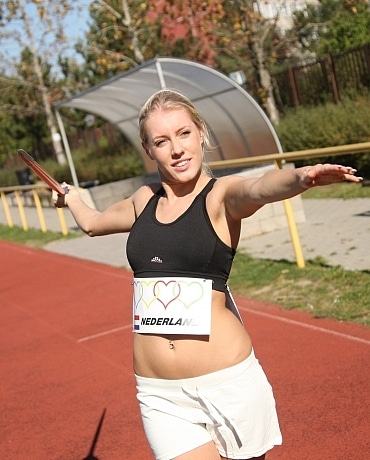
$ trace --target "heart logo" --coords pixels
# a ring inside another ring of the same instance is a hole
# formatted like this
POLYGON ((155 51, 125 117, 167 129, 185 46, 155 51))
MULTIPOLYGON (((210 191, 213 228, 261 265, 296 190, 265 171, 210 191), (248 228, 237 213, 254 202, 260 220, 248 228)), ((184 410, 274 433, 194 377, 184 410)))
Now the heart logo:
POLYGON ((173 280, 167 282, 160 280, 155 283, 153 290, 153 293, 157 300, 163 305, 165 309, 180 296, 181 292, 181 286, 177 281, 173 280))
POLYGON ((143 287, 140 281, 134 281, 133 283, 134 287, 133 297, 134 307, 136 311, 139 304, 143 297, 143 287))
POLYGON ((134 282, 134 303, 136 310, 140 303, 144 304, 148 310, 153 302, 154 303, 157 299, 155 295, 153 297, 150 287, 154 282, 153 280, 147 281, 139 280, 134 282))
POLYGON ((188 283, 184 281, 179 281, 182 285, 183 295, 179 300, 187 310, 194 304, 195 304, 203 297, 204 291, 204 287, 202 281, 192 281, 188 283), (186 302, 182 299, 187 299, 186 302))

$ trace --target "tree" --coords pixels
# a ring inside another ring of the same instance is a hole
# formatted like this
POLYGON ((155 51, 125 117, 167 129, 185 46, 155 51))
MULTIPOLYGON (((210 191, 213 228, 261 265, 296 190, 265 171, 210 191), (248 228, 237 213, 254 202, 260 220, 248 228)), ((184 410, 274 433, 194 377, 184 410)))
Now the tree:
POLYGON ((320 42, 319 49, 319 54, 324 55, 343 52, 343 51, 369 43, 370 39, 369 31, 370 29, 370 9, 367 0, 345 0, 340 11, 333 18, 328 28, 324 29, 320 42))
POLYGON ((151 35, 155 35, 154 24, 147 21, 148 4, 140 0, 106 0, 93 0, 90 6, 90 14, 92 21, 85 40, 80 40, 76 46, 76 50, 84 57, 90 83, 94 84, 142 63, 147 59, 152 57, 151 51, 147 52, 150 47, 151 35))
POLYGON ((0 78, 0 107, 2 108, 0 111, 0 134, 1 138, 0 147, 0 167, 3 166, 10 156, 10 152, 15 152, 18 146, 19 139, 23 139, 26 137, 25 132, 25 125, 16 122, 12 113, 11 112, 14 102, 18 97, 17 84, 17 80, 2 75, 0 78))
POLYGON ((278 16, 271 19, 264 18, 259 12, 254 3, 247 0, 223 1, 225 14, 218 28, 218 53, 216 57, 216 62, 229 73, 234 70, 241 69, 247 75, 248 85, 258 97, 265 109, 271 121, 277 125, 279 121, 279 115, 274 98, 273 85, 270 68, 275 60, 276 46, 281 46, 282 38, 277 39, 276 25, 278 16))
MULTIPOLYGON (((15 151, 20 142, 24 149, 39 150, 40 152, 41 139, 47 136, 48 130, 43 114, 43 109, 41 97, 39 91, 35 90, 35 82, 36 78, 33 72, 30 73, 32 57, 31 52, 27 49, 22 52, 21 62, 17 65, 19 74, 17 78, 10 78, 4 77, 0 79, 1 98, 0 102, 1 106, 1 113, 3 117, 4 128, 1 134, 2 138, 1 147, 6 149, 6 151, 15 151)), ((44 66, 40 63, 42 70, 44 79, 48 79, 48 74, 50 70, 50 66, 44 66)))
POLYGON ((228 70, 247 69, 251 81, 256 81, 256 92, 272 122, 278 123, 279 117, 274 98, 270 69, 276 53, 276 45, 281 46, 282 39, 276 40, 275 28, 277 19, 265 20, 248 0, 223 1, 215 0, 160 0, 144 2, 140 0, 94 0, 89 8, 92 21, 85 43, 79 42, 77 49, 84 57, 87 65, 90 85, 111 77, 158 55, 164 55, 184 58, 203 63, 218 68, 222 71, 228 70))
MULTIPOLYGON (((23 84, 22 92, 26 95, 31 86, 36 95, 40 97, 40 105, 35 104, 34 116, 40 116, 39 106, 43 107, 43 115, 45 116, 57 160, 61 164, 66 164, 66 159, 52 110, 52 105, 55 100, 55 94, 48 84, 52 82, 50 75, 50 66, 48 74, 49 80, 46 79, 45 67, 49 66, 51 61, 62 52, 66 43, 66 37, 64 33, 64 20, 72 8, 71 3, 66 0, 57 1, 49 0, 11 0, 1 2, 0 33, 0 42, 4 49, 13 45, 11 49, 15 48, 21 52, 25 53, 21 65, 13 65, 17 59, 16 55, 3 56, 3 63, 6 63, 6 72, 11 73, 15 76, 17 70, 21 72, 19 82, 23 84)), ((20 114, 24 108, 20 105, 12 108, 20 114)))
POLYGON ((363 45, 369 42, 370 17, 370 10, 367 0, 323 0, 317 4, 307 4, 305 10, 294 12, 294 26, 290 32, 291 36, 296 38, 296 41, 301 50, 311 52, 314 56, 319 57, 331 54, 339 53, 352 48, 363 45))
POLYGON ((169 50, 169 55, 180 57, 184 57, 207 65, 214 66, 215 62, 216 48, 219 30, 218 25, 224 16, 225 12, 222 3, 218 0, 211 0, 207 1, 199 0, 169 0, 155 1, 151 0, 148 17, 158 23, 160 35, 158 36, 157 48, 160 54, 164 54, 162 50, 169 50))
POLYGON ((227 74, 236 70, 242 70, 249 76, 251 81, 256 81, 256 91, 270 118, 274 123, 278 123, 279 117, 274 99, 272 81, 269 69, 269 59, 274 55, 267 45, 271 44, 277 18, 266 20, 254 9, 254 4, 246 0, 226 0, 221 2, 216 0, 206 2, 202 0, 164 0, 150 2, 149 15, 161 24, 158 50, 169 48, 169 54, 173 56, 182 57, 215 67, 227 74))

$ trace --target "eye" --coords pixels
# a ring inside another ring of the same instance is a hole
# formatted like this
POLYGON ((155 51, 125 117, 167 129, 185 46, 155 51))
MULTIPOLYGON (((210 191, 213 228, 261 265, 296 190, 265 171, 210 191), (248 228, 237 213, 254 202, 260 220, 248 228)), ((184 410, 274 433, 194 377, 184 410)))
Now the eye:
POLYGON ((157 147, 162 147, 166 145, 168 141, 167 139, 159 139, 154 142, 154 146, 157 147))
POLYGON ((191 133, 191 131, 189 130, 185 130, 181 132, 181 137, 188 137, 191 133))

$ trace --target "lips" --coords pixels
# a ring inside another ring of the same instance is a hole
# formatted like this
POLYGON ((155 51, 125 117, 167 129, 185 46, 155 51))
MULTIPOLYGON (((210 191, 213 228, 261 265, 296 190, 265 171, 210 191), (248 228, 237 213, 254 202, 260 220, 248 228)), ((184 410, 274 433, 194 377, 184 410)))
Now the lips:
POLYGON ((191 161, 189 160, 180 160, 173 164, 174 167, 178 167, 179 168, 184 167, 191 161))

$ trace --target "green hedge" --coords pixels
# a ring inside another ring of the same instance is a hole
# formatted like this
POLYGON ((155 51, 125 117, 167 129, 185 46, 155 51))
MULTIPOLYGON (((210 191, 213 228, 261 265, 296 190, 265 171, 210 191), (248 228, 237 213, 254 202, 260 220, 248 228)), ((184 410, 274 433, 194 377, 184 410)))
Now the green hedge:
MULTIPOLYGON (((287 111, 275 128, 283 147, 286 152, 366 142, 370 142, 370 96, 358 98, 354 100, 344 100, 339 105, 329 104, 313 107, 301 107, 287 111)), ((351 165, 357 169, 362 176, 370 179, 370 153, 364 153, 318 158, 296 162, 297 166, 322 162, 332 162, 351 165)))

